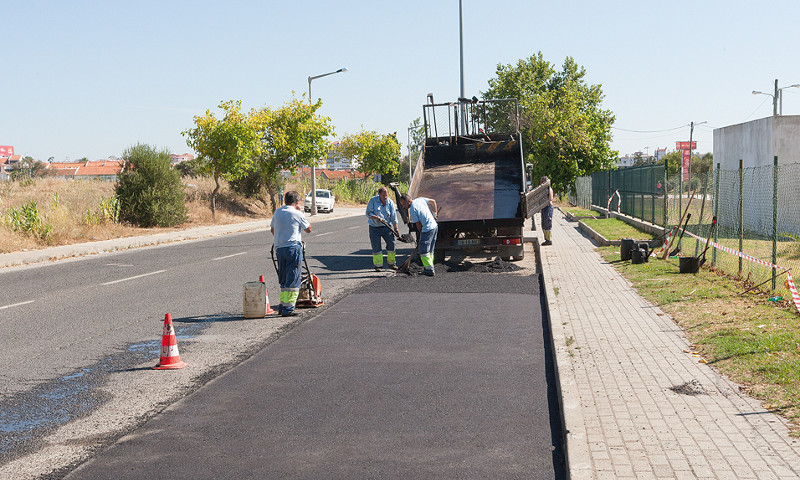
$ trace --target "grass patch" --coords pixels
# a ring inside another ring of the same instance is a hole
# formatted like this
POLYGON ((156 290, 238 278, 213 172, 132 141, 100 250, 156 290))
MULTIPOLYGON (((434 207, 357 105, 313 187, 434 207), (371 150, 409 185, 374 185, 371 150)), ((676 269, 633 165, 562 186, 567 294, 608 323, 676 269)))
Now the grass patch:
POLYGON ((653 235, 642 231, 617 218, 589 219, 582 220, 585 224, 608 240, 612 241, 624 238, 632 238, 636 240, 651 240, 655 238, 653 235))
POLYGON ((573 215, 580 217, 588 217, 599 216, 598 212, 591 210, 585 209, 581 207, 563 206, 559 206, 563 211, 568 212, 573 215))
POLYGON ((768 302, 769 293, 757 291, 741 295, 749 286, 714 269, 704 267, 696 274, 680 274, 677 257, 664 261, 651 258, 650 262, 642 264, 620 262, 619 249, 615 247, 602 247, 597 250, 628 279, 642 296, 671 316, 678 325, 683 328, 693 347, 708 363, 740 385, 752 396, 760 400, 766 408, 783 416, 790 422, 792 436, 800 436, 800 317, 790 301, 768 302))

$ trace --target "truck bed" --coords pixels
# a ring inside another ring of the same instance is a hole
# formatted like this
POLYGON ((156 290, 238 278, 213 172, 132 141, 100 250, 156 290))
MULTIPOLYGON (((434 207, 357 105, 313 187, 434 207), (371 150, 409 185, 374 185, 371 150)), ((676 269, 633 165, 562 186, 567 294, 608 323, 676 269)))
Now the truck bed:
POLYGON ((421 196, 435 199, 440 209, 438 218, 439 222, 512 219, 521 216, 520 204, 523 179, 519 145, 515 140, 508 141, 480 142, 454 146, 447 145, 426 148, 424 158, 424 169, 417 169, 420 178, 415 177, 411 190, 413 197, 421 196))

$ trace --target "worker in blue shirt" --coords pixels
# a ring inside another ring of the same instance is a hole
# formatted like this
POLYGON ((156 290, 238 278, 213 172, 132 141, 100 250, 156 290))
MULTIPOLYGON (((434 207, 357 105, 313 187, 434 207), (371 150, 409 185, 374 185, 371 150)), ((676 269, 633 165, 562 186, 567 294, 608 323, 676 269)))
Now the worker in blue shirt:
POLYGON ((393 270, 397 270, 395 243, 395 235, 399 235, 397 220, 397 210, 395 204, 388 196, 388 190, 385 186, 381 186, 378 191, 378 195, 372 197, 367 204, 366 213, 369 225, 369 236, 372 252, 373 265, 376 271, 381 271, 383 264, 383 255, 381 245, 381 238, 385 242, 387 255, 388 267, 393 270))
POLYGON ((277 210, 273 215, 270 226, 270 230, 274 237, 274 245, 276 257, 279 283, 281 290, 279 312, 282 316, 294 316, 296 303, 298 299, 301 283, 303 254, 301 232, 311 233, 311 227, 309 221, 305 218, 300 205, 300 194, 296 191, 288 191, 284 196, 285 205, 277 210))
POLYGON ((438 232, 438 224, 436 220, 436 212, 438 212, 438 207, 435 200, 423 197, 419 197, 413 200, 408 194, 403 194, 399 201, 402 207, 409 209, 409 218, 411 223, 415 224, 419 233, 418 250, 424 268, 423 273, 428 276, 434 276, 435 274, 433 253, 438 232))

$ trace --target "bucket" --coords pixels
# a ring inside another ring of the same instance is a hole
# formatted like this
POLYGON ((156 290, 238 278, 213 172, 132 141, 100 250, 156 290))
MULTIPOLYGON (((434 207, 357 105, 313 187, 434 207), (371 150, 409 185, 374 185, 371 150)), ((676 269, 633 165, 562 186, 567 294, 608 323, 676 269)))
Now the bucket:
POLYGON ((621 241, 620 250, 620 254, 621 260, 631 260, 631 252, 635 247, 635 241, 630 238, 622 238, 621 241))
POLYGON ((267 299, 266 292, 266 286, 264 282, 247 282, 244 284, 243 303, 243 310, 244 318, 262 318, 266 316, 267 299))
POLYGON ((639 248, 630 251, 631 257, 631 262, 634 264, 639 264, 646 263, 648 260, 649 251, 648 253, 645 249, 639 248))
POLYGON ((699 258, 695 257, 679 257, 679 269, 680 273, 697 273, 699 269, 699 258))
POLYGON ((644 263, 649 261, 649 257, 651 252, 649 243, 645 242, 643 242, 638 244, 638 248, 643 251, 643 259, 644 263))

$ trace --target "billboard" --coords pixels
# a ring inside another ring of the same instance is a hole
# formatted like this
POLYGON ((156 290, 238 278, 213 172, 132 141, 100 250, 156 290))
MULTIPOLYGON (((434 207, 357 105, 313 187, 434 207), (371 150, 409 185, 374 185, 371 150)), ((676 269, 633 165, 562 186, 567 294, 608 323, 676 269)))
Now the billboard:
POLYGON ((8 146, 0 145, 0 156, 13 156, 14 154, 14 147, 12 146, 8 146))
MULTIPOLYGON (((676 144, 676 150, 690 150, 689 145, 690 142, 686 141, 677 141, 676 144)), ((696 150, 697 148, 697 142, 692 140, 691 145, 691 150, 696 150)))

